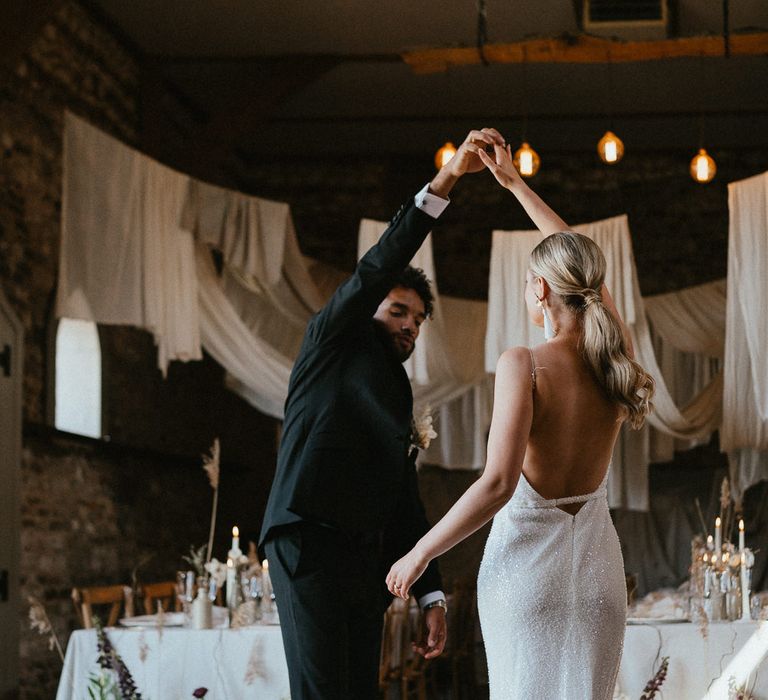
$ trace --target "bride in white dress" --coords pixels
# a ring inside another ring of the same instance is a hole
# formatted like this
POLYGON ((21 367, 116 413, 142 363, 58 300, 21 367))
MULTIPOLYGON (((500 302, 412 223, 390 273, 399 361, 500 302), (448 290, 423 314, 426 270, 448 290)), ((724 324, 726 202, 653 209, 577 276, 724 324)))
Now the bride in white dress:
POLYGON ((513 166, 510 149, 497 146, 494 159, 478 148, 475 152, 499 182, 513 193, 545 237, 532 253, 524 297, 533 323, 545 327, 546 343, 532 349, 517 347, 506 350, 497 364, 494 407, 485 471, 448 512, 389 572, 386 583, 393 594, 407 599, 411 586, 432 560, 494 518, 478 577, 478 603, 487 656, 491 700, 542 698, 546 700, 611 700, 624 639, 626 598, 623 562, 617 535, 610 518, 606 496, 607 475, 613 447, 623 421, 640 428, 651 407, 653 380, 633 359, 629 338, 604 283, 605 259, 595 242, 574 232, 524 183, 513 166))

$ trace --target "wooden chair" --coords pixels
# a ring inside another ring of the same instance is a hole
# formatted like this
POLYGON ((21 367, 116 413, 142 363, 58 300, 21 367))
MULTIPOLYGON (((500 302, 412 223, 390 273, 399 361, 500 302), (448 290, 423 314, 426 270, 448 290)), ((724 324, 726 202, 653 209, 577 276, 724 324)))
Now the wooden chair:
POLYGON ((156 613, 158 604, 160 604, 164 612, 171 610, 178 612, 182 609, 175 581, 164 581, 154 583, 142 584, 141 589, 141 593, 143 597, 143 606, 146 614, 152 614, 156 613))
POLYGON ((396 686, 398 700, 408 700, 415 695, 420 700, 426 700, 426 684, 424 676, 425 663, 423 658, 412 651, 411 644, 420 634, 421 616, 412 611, 408 602, 396 598, 385 613, 379 670, 379 687, 380 697, 385 699, 390 697, 390 687, 396 686))
POLYGON ((427 700, 426 678, 425 672, 431 663, 412 650, 412 643, 421 639, 423 632, 423 614, 419 611, 414 614, 406 605, 404 612, 405 617, 401 629, 400 671, 401 699, 406 700, 413 698, 420 700, 427 700))
POLYGON ((80 623, 84 628, 89 629, 93 627, 93 606, 109 606, 107 617, 103 620, 105 626, 114 626, 120 617, 130 617, 134 616, 133 599, 133 592, 130 587, 121 585, 104 586, 73 588, 71 595, 80 623))
POLYGON ((381 698, 386 699, 392 682, 399 680, 400 674, 400 669, 395 660, 393 653, 395 644, 400 644, 396 641, 400 624, 398 617, 402 615, 391 606, 385 611, 379 670, 379 692, 381 698))
POLYGON ((461 579, 454 582, 449 619, 450 626, 448 640, 448 647, 444 655, 450 660, 452 692, 451 699, 456 700, 462 697, 474 698, 476 693, 475 655, 476 651, 476 619, 477 615, 476 586, 474 579, 461 579))
POLYGON ((416 653, 411 650, 411 639, 408 639, 406 646, 408 651, 411 655, 404 664, 401 670, 401 699, 408 700, 415 698, 418 700, 427 700, 427 693, 426 672, 430 662, 424 659, 420 654, 416 653))

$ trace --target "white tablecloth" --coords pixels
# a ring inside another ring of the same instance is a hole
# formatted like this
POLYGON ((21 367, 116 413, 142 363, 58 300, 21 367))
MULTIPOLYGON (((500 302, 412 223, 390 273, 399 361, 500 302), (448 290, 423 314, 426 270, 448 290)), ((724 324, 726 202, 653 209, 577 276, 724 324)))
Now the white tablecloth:
POLYGON ((661 688, 663 695, 657 696, 676 700, 727 700, 729 683, 732 677, 736 687, 746 684, 758 698, 768 698, 768 668, 762 663, 768 649, 768 623, 744 622, 712 623, 706 627, 706 638, 700 625, 688 623, 645 625, 628 625, 617 687, 617 698, 621 693, 631 700, 639 698, 645 685, 655 672, 662 657, 669 656, 668 675, 661 688))
MULTIPOLYGON (((107 628, 107 634, 112 644, 129 669, 143 697, 155 700, 190 700, 194 690, 200 687, 208 688, 207 700, 287 700, 289 696, 288 674, 279 626, 264 625, 235 629, 193 630, 179 628, 133 628, 129 629, 107 628)), ((89 697, 87 690, 89 676, 100 671, 97 661, 97 639, 95 630, 77 630, 70 636, 56 700, 82 700, 89 697)))
MULTIPOLYGON (((192 630, 177 628, 107 629, 109 639, 128 667, 143 696, 155 700, 189 700, 194 690, 202 686, 209 689, 206 700, 287 700, 289 696, 288 675, 279 627, 265 625, 238 629, 192 630)), ((713 623, 707 627, 705 637, 700 626, 688 623, 627 626, 616 696, 636 700, 664 656, 670 656, 668 675, 662 687, 663 697, 678 700, 727 700, 729 683, 732 677, 737 687, 746 683, 759 698, 768 698, 768 669, 762 661, 768 651, 768 623, 713 623)), ((70 636, 56 700, 80 700, 87 697, 88 676, 98 672, 96 634, 94 630, 78 630, 70 636)))

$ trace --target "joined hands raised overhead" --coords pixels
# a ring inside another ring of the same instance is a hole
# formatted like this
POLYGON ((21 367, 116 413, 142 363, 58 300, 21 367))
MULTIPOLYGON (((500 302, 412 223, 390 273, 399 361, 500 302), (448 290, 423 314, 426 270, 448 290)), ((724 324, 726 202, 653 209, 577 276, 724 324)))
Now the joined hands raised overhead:
POLYGON ((430 184, 429 188, 432 193, 442 197, 446 197, 458 179, 468 173, 477 173, 487 166, 481 158, 486 148, 503 149, 505 144, 503 137, 495 128, 484 128, 470 131, 458 149, 456 153, 440 170, 430 184))

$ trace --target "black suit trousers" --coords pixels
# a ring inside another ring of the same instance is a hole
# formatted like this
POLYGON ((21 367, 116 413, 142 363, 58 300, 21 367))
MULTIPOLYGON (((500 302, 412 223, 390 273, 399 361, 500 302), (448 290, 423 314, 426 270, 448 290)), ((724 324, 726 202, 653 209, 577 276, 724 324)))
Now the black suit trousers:
POLYGON ((385 572, 381 554, 381 539, 378 535, 348 536, 337 530, 312 523, 300 522, 280 530, 265 544, 280 620, 289 673, 292 700, 375 700, 378 696, 378 672, 384 612, 391 600, 384 585, 385 572))

